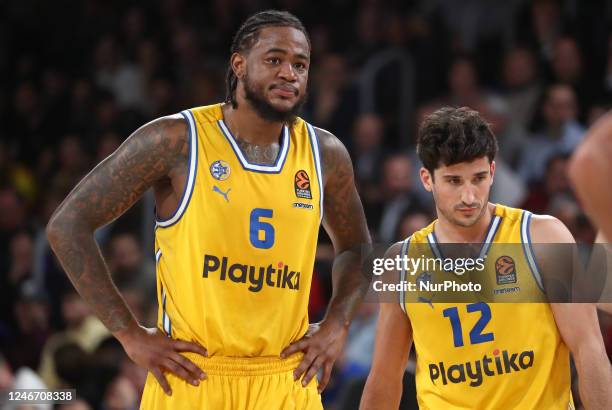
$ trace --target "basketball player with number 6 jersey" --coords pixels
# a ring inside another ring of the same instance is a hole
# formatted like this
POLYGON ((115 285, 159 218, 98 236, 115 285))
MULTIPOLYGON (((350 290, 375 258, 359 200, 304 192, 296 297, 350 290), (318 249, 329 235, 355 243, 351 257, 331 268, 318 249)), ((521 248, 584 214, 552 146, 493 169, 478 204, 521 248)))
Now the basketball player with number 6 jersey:
POLYGON ((310 42, 303 24, 291 13, 269 10, 250 16, 234 36, 227 76, 227 99, 222 103, 194 108, 149 122, 132 134, 120 148, 85 177, 56 211, 47 228, 50 243, 75 286, 135 362, 149 370, 140 409, 257 410, 322 409, 321 392, 329 380, 333 364, 342 351, 351 319, 368 286, 360 272, 361 248, 370 241, 362 206, 355 187, 352 166, 347 150, 335 136, 300 119, 297 114, 305 99, 310 60, 310 42), (117 218, 151 186, 154 190, 156 205, 155 251, 159 310, 157 329, 141 328, 114 286, 93 237, 93 230, 117 218), (309 325, 308 303, 319 229, 322 223, 332 240, 336 255, 332 270, 333 294, 323 321, 309 325))
MULTIPOLYGON (((460 303, 437 303, 433 300, 412 300, 407 296, 396 303, 383 303, 379 316, 373 365, 361 401, 361 410, 397 409, 402 394, 402 378, 411 348, 414 343, 417 361, 416 374, 417 398, 420 410, 435 409, 552 409, 565 410, 575 408, 571 393, 570 352, 573 356, 579 378, 580 398, 586 409, 612 409, 612 369, 606 354, 594 304, 520 303, 492 303, 478 298, 460 303)), ((488 202, 490 188, 493 182, 497 142, 488 125, 477 112, 466 108, 446 108, 438 110, 425 119, 419 130, 417 152, 423 164, 420 175, 424 186, 434 197, 438 220, 387 250, 387 257, 420 257, 416 249, 425 250, 426 258, 443 259, 444 244, 469 244, 482 243, 480 256, 486 258, 482 281, 492 280, 501 287, 528 294, 527 300, 544 300, 546 289, 543 272, 548 273, 549 265, 532 243, 573 243, 574 239, 565 226, 554 217, 534 215, 527 211, 488 202), (493 244, 510 244, 494 248, 493 244)), ((420 270, 414 273, 415 277, 444 274, 420 270)))

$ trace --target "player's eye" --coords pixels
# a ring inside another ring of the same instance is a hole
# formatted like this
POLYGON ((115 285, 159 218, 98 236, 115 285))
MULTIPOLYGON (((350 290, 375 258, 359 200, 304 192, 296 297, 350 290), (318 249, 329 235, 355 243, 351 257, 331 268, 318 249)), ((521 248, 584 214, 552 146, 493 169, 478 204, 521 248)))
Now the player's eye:
POLYGON ((455 185, 459 185, 461 181, 460 180, 459 178, 451 178, 448 180, 450 184, 455 185))
POLYGON ((306 70, 306 65, 302 63, 296 63, 295 65, 294 63, 294 68, 299 71, 302 71, 306 70))
POLYGON ((271 64, 276 65, 280 64, 281 61, 280 58, 274 57, 270 57, 272 58, 269 58, 265 61, 271 64))

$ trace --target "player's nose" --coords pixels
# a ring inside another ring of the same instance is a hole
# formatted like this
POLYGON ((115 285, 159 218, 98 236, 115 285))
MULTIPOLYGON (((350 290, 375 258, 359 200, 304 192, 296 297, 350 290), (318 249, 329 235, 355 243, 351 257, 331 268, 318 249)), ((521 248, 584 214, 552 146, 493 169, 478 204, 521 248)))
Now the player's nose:
POLYGON ((462 192, 461 199, 464 204, 473 204, 475 200, 476 197, 472 189, 468 188, 465 188, 462 192))
POLYGON ((287 81, 291 82, 296 81, 297 77, 293 66, 290 62, 286 62, 281 65, 279 73, 279 77, 287 81))

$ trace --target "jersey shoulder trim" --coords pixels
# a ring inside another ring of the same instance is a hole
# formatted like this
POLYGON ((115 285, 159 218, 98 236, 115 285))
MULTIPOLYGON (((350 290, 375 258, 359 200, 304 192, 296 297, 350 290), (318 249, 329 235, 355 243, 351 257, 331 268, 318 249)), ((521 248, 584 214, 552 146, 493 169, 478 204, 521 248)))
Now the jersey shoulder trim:
POLYGON ((319 139, 315 129, 311 124, 305 122, 308 132, 310 144, 312 151, 315 164, 315 168, 317 176, 317 180, 320 194, 320 205, 320 223, 322 219, 324 211, 324 188, 323 169, 321 161, 321 153, 319 139))
MULTIPOLYGON (((408 255, 409 247, 411 239, 411 236, 410 236, 404 240, 400 252, 400 260, 402 260, 408 255)), ((406 293, 403 289, 403 287, 400 287, 399 297, 399 301, 400 307, 405 314, 408 314, 406 308, 405 303, 406 297, 406 293)), ((402 285, 406 279, 406 266, 402 262, 402 268, 400 272, 400 285, 402 285)))
POLYGON ((544 292, 544 288, 541 275, 533 249, 531 241, 530 230, 531 218, 533 214, 525 209, 522 213, 521 224, 521 240, 523 251, 533 277, 541 291, 544 292))
POLYGON ((189 162, 188 173, 183 192, 178 206, 173 215, 165 219, 156 219, 156 227, 167 228, 177 223, 185 212, 192 196, 197 172, 198 150, 198 145, 197 128, 193 114, 190 110, 184 110, 181 113, 188 126, 189 150, 189 162))

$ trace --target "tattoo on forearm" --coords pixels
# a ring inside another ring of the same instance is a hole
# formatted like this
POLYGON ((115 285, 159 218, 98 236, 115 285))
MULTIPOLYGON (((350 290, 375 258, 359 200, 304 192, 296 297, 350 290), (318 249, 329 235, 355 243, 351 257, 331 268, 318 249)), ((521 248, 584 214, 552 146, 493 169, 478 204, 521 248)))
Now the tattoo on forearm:
POLYGON ((142 127, 123 143, 119 149, 90 172, 68 196, 56 211, 49 222, 48 233, 51 245, 74 286, 104 324, 113 332, 125 328, 134 318, 112 281, 107 267, 93 236, 95 229, 116 219, 130 207, 154 184, 172 174, 179 175, 186 172, 188 159, 188 142, 185 123, 180 119, 167 118, 153 122, 142 127))
POLYGON ((333 289, 334 294, 328 311, 328 315, 332 313, 346 322, 349 322, 367 289, 367 281, 361 273, 361 259, 363 251, 370 248, 363 247, 371 242, 362 205, 356 190, 352 165, 347 151, 334 136, 322 130, 317 130, 320 140, 325 179, 324 214, 324 224, 333 241, 336 252, 333 268, 333 289))

